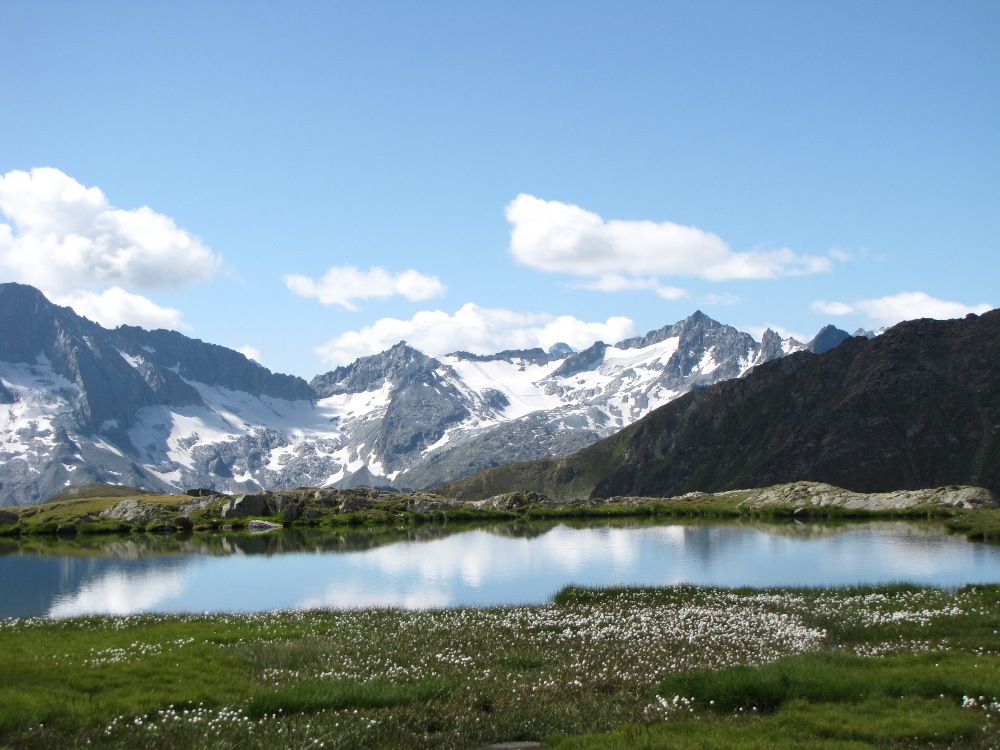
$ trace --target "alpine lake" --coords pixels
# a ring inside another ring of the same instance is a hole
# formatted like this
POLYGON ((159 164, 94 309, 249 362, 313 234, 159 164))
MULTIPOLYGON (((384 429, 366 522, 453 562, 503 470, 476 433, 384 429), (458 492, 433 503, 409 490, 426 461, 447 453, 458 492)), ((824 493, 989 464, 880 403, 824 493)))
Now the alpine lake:
POLYGON ((285 610, 380 608, 422 609, 544 604, 567 585, 592 588, 629 586, 662 587, 683 584, 720 588, 829 587, 898 583, 953 589, 965 584, 1000 582, 1000 546, 971 542, 934 522, 906 521, 827 522, 817 521, 660 521, 641 519, 427 524, 402 528, 354 528, 342 530, 291 528, 255 534, 246 531, 190 534, 90 535, 68 538, 41 536, 0 539, 0 618, 44 617, 57 619, 96 614, 259 612, 285 610))

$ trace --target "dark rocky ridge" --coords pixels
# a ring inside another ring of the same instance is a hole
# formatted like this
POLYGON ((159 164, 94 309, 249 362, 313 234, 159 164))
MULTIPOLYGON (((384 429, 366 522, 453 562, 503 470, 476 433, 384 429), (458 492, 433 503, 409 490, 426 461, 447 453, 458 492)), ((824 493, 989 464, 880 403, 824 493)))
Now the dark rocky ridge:
POLYGON ((554 497, 671 496, 693 491, 709 492, 774 485, 801 480, 824 482, 859 492, 925 488, 953 484, 978 485, 1000 494, 1000 310, 952 321, 919 320, 902 323, 874 339, 852 338, 819 356, 804 351, 759 366, 742 378, 730 380, 687 394, 656 410, 623 431, 566 458, 498 468, 443 487, 440 492, 457 497, 487 496, 510 490, 544 492, 554 497))
MULTIPOLYGON (((121 326, 110 332, 115 345, 123 351, 143 359, 160 368, 161 378, 164 371, 174 376, 173 368, 177 368, 183 378, 247 393, 289 400, 309 400, 317 397, 308 383, 299 377, 272 372, 249 359, 241 353, 221 346, 190 338, 174 331, 160 329, 151 331, 132 326, 121 326)), ((183 381, 178 378, 176 382, 183 386, 183 381)))

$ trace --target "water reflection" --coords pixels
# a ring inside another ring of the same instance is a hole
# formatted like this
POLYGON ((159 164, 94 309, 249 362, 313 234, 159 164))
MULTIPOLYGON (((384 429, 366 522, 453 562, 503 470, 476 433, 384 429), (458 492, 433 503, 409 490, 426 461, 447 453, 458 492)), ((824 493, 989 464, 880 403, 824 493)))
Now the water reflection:
POLYGON ((905 581, 945 586, 1000 581, 1000 549, 947 535, 939 526, 900 522, 845 525, 805 524, 658 524, 629 521, 615 523, 539 524, 521 522, 477 527, 440 526, 335 532, 300 528, 262 535, 236 534, 5 542, 0 549, 0 617, 66 616, 93 613, 252 611, 287 608, 385 606, 412 608, 544 602, 565 585, 666 585, 684 582, 720 586, 829 585, 905 581))

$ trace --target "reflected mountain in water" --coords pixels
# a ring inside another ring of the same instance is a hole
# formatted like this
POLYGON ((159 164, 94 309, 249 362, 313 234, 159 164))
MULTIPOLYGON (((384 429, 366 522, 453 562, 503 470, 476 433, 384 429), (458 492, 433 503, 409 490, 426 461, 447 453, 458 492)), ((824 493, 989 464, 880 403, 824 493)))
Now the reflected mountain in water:
POLYGON ((543 603, 566 585, 601 586, 626 585, 660 586, 684 583, 718 586, 813 586, 904 581, 944 586, 1000 581, 1000 548, 975 544, 946 533, 940 525, 908 522, 836 523, 699 522, 662 524, 641 518, 612 521, 528 522, 429 525, 394 529, 289 529, 263 534, 235 533, 219 534, 5 540, 0 547, 0 617, 64 617, 93 613, 260 611, 276 609, 339 608, 381 606, 414 608, 543 603))

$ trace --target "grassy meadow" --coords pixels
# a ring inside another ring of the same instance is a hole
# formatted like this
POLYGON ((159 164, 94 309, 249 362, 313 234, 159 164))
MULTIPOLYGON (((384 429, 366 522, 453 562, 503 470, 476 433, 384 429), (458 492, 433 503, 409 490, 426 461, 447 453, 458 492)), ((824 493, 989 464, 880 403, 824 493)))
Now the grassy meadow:
POLYGON ((955 591, 899 586, 835 589, 724 590, 684 586, 661 589, 566 589, 545 606, 408 611, 384 609, 177 616, 148 615, 60 620, 0 620, 0 748, 104 747, 167 748, 474 748, 503 741, 534 740, 553 748, 862 748, 877 747, 996 748, 1000 738, 1000 586, 967 586, 955 591))
MULTIPOLYGON (((0 620, 0 750, 19 748, 472 748, 518 740, 542 742, 547 748, 999 748, 1000 739, 1000 584, 947 590, 904 586, 827 589, 731 590, 682 586, 659 589, 566 589, 545 606, 421 610, 280 611, 267 613, 0 620)), ((353 491, 287 494, 297 511, 266 517, 298 534, 344 549, 366 548, 404 533, 424 535, 482 518, 566 522, 576 518, 784 518, 794 513, 792 507, 747 508, 741 494, 549 505, 532 496, 512 494, 489 507, 452 504, 438 499, 353 491)), ((79 555, 102 554, 107 540, 127 546, 144 537, 179 546, 212 543, 223 528, 238 533, 248 520, 221 518, 223 498, 202 500, 180 496, 142 496, 149 520, 139 523, 107 518, 105 511, 126 497, 86 493, 10 513, 1 531, 0 548, 79 555)), ((875 514, 832 507, 812 511, 825 518, 933 518, 971 539, 1000 542, 1000 509, 917 508, 875 514)), ((268 544, 271 535, 247 536, 241 544, 268 544)))

